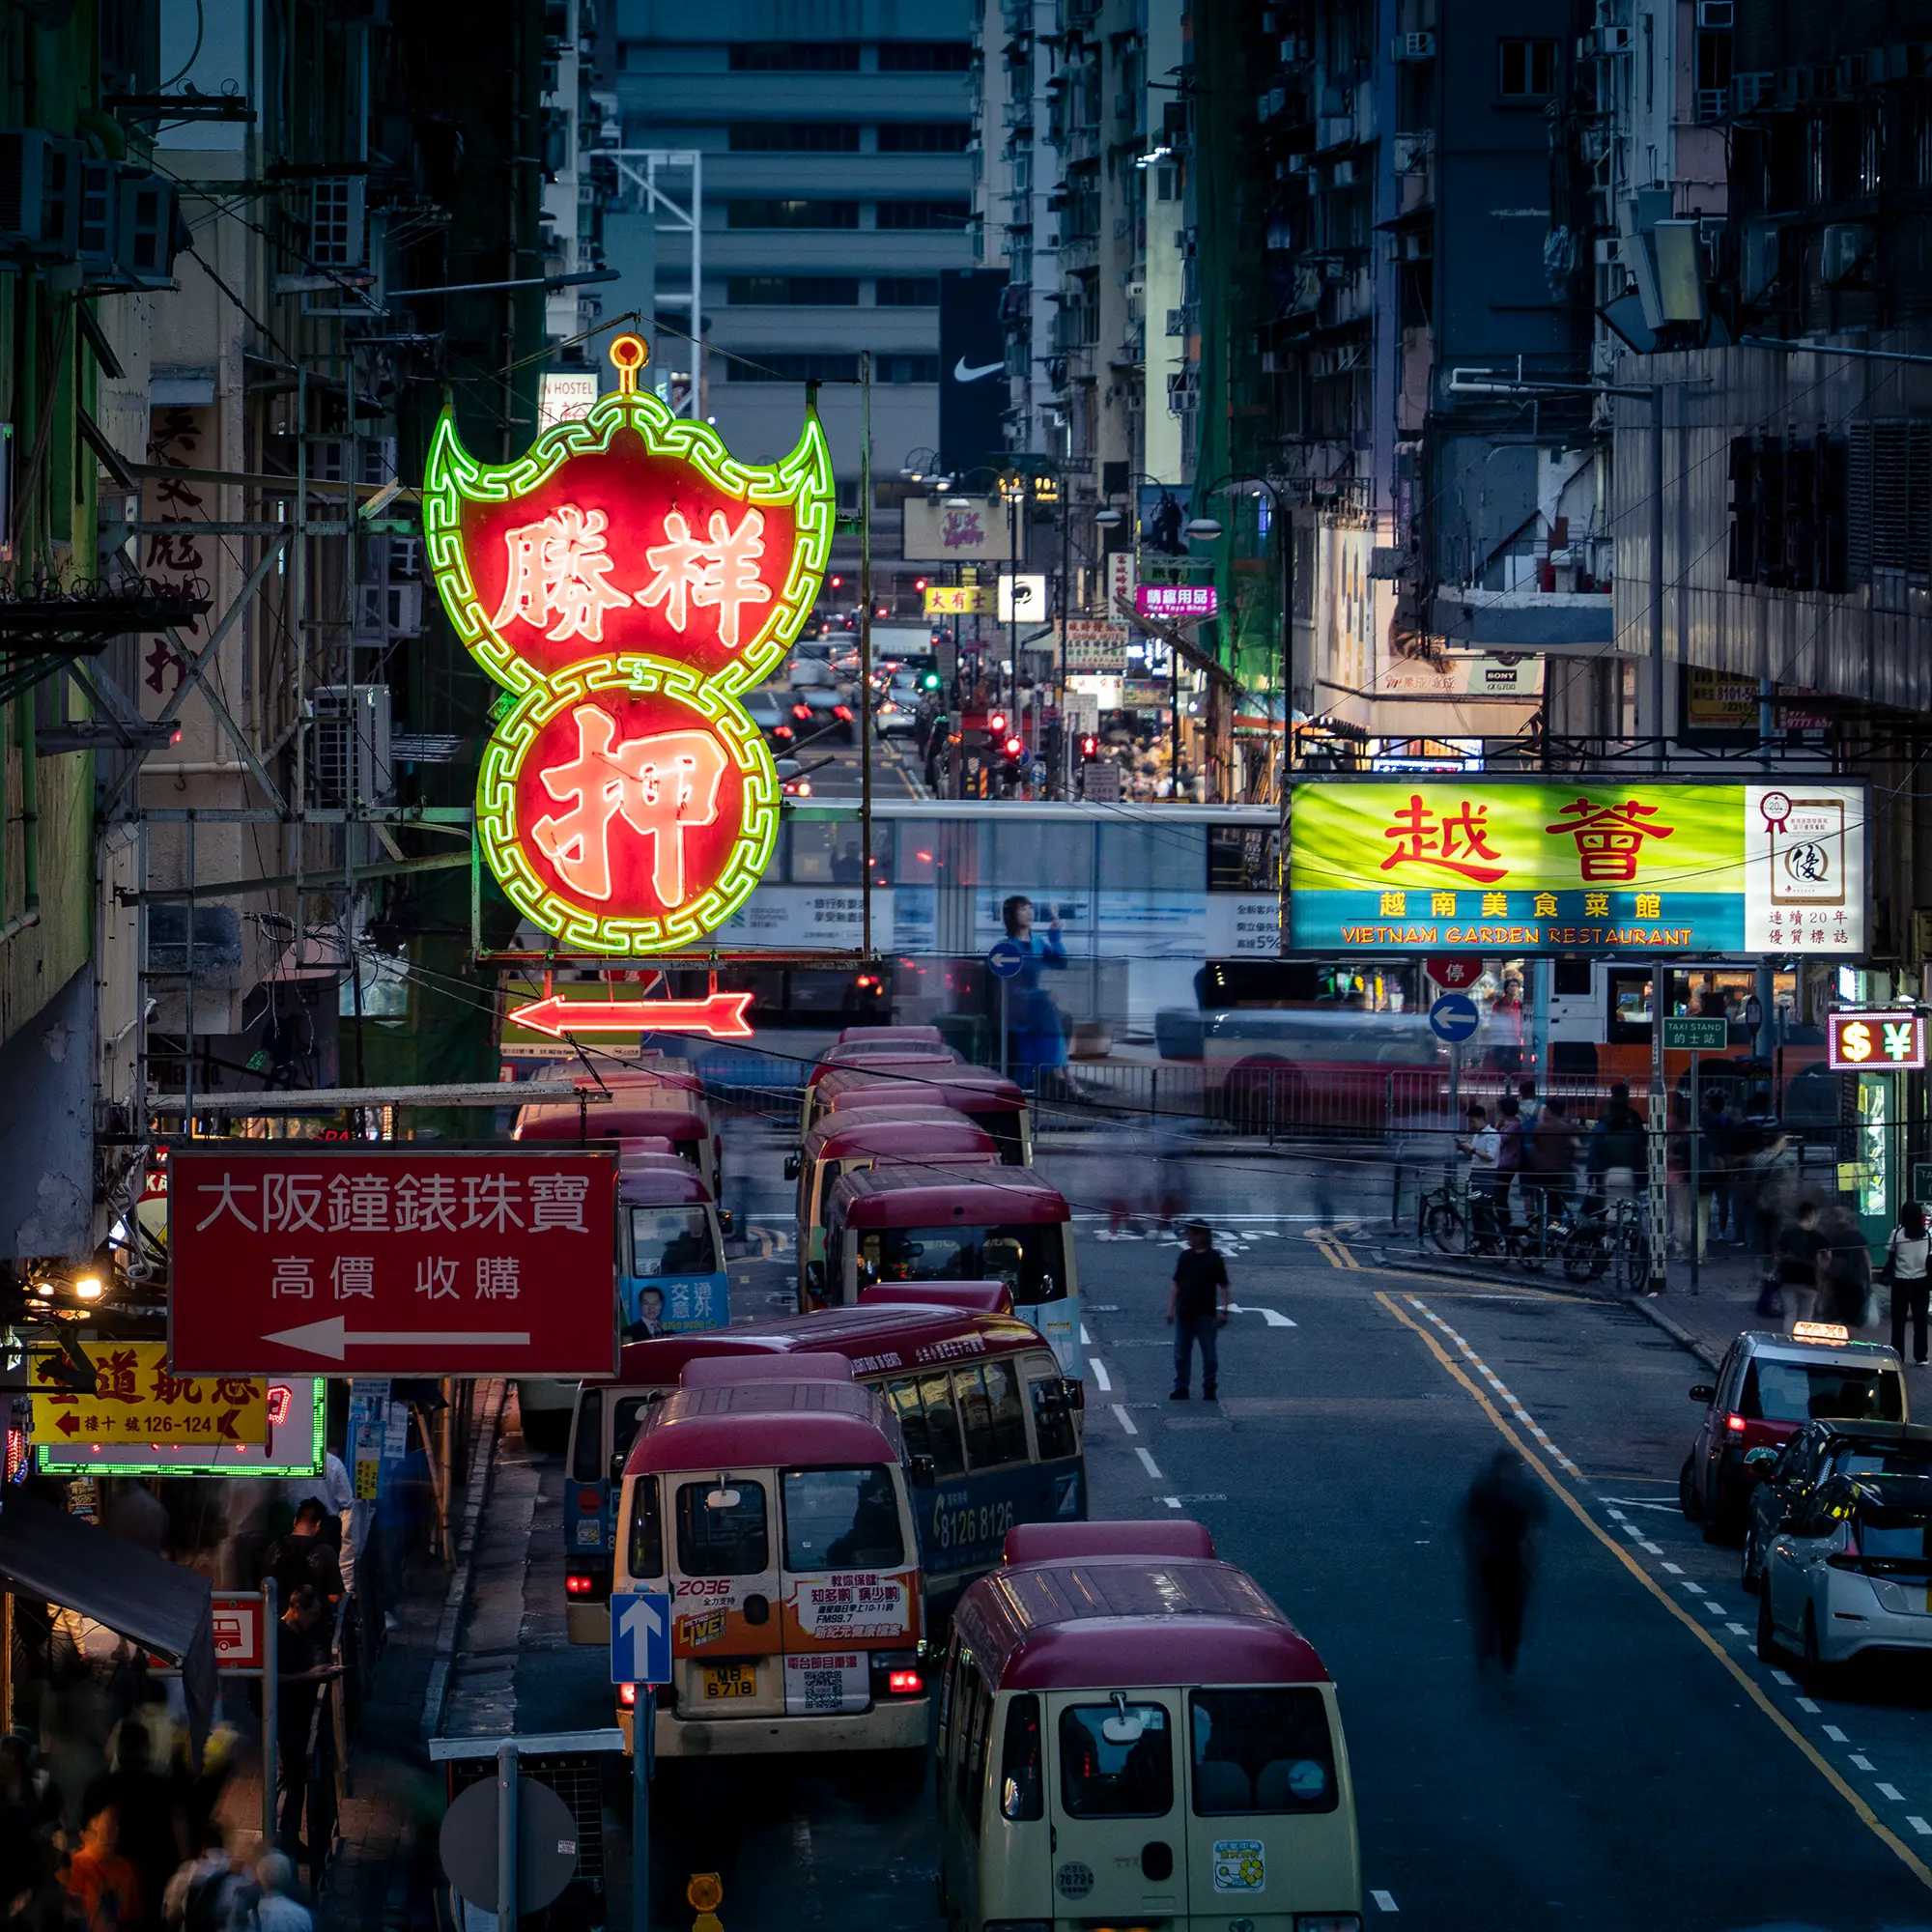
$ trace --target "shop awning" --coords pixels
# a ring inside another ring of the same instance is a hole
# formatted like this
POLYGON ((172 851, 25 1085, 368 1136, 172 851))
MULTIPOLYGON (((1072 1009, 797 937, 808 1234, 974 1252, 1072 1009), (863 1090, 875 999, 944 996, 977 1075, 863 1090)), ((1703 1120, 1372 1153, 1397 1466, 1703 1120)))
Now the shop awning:
POLYGON ((0 1503, 0 1581, 17 1594, 75 1610, 153 1651, 179 1660, 191 1741, 197 1761, 210 1728, 217 1690, 212 1616, 212 1586, 208 1578, 83 1522, 17 1488, 10 1486, 0 1503))

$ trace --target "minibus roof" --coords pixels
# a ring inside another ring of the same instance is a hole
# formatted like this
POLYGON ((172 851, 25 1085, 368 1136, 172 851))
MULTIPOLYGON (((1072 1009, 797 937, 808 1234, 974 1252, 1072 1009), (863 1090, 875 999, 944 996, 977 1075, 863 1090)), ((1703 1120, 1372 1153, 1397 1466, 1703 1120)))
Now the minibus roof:
POLYGON ((885 1090, 970 1112, 1011 1111, 1024 1107, 1025 1094, 1015 1082, 990 1070, 959 1064, 938 1066, 930 1063, 872 1064, 863 1066, 845 1066, 829 1073, 819 1087, 819 1096, 824 1105, 837 1108, 843 1096, 885 1090))
POLYGON ((1196 1558, 1068 1557, 998 1569, 969 1587, 953 1614, 956 1631, 996 1690, 1122 1689, 1175 1685, 1253 1685, 1324 1682, 1328 1675, 1318 1654, 1246 1573, 1230 1564, 1196 1558))
POLYGON ((870 1051, 859 1044, 834 1048, 812 1067, 807 1085, 816 1087, 836 1074, 862 1067, 867 1069, 942 1069, 964 1065, 953 1049, 925 1043, 894 1040, 870 1051))
POLYGON ((679 1390, 649 1410, 628 1454, 625 1475, 699 1470, 713 1474, 759 1466, 859 1465, 898 1463, 901 1445, 897 1420, 876 1392, 857 1384, 814 1379, 732 1383, 725 1386, 679 1390))
POLYGON ((650 1089, 613 1090, 612 1100, 594 1099, 582 1109, 574 1102, 539 1103, 522 1109, 513 1137, 520 1141, 568 1142, 663 1138, 674 1143, 703 1139, 709 1126, 688 1094, 662 1087, 650 1089))
POLYGON ((621 1205, 642 1207, 710 1204, 712 1198, 709 1187, 695 1168, 679 1160, 674 1166, 620 1167, 618 1179, 618 1199, 621 1205))
POLYGON ((1014 1305, 1011 1289, 1005 1281, 967 1281, 874 1284, 860 1291, 859 1305, 949 1306, 990 1314, 1011 1314, 1014 1305))
POLYGON ((1204 1524, 1183 1519, 1129 1520, 1046 1521, 1019 1524, 1007 1533, 1003 1549, 1003 1562, 1013 1565, 1085 1557, 1181 1557, 1211 1560, 1215 1554, 1211 1534, 1204 1524))
POLYGON ((656 1135, 622 1138, 619 1142, 619 1163, 627 1165, 650 1155, 668 1155, 674 1158, 673 1145, 668 1137, 656 1135))
POLYGON ((1011 1353, 1049 1346, 1036 1328, 1015 1317, 986 1315, 927 1302, 923 1305, 846 1306, 627 1343, 620 1348, 618 1385, 643 1387, 674 1387, 686 1361, 706 1356, 832 1350, 847 1356, 860 1374, 1011 1353))
POLYGON ((844 1045, 867 1039, 891 1039, 938 1045, 946 1043, 937 1026, 905 1024, 885 1026, 849 1026, 841 1030, 838 1037, 838 1044, 844 1045))
POLYGON ((820 1114, 807 1136, 806 1145, 809 1151, 813 1136, 862 1124, 867 1126, 896 1120, 929 1122, 936 1124, 958 1123, 975 1124, 969 1116, 936 1096, 918 1092, 904 1096, 887 1090, 869 1090, 846 1095, 820 1114))
POLYGON ((926 1119, 881 1119, 873 1114, 825 1116, 807 1139, 805 1155, 808 1162, 870 1154, 909 1161, 926 1156, 998 1152, 995 1139, 964 1114, 935 1108, 926 1119))
POLYGON ((1066 1223, 1071 1216, 1065 1197, 1030 1168, 1001 1167, 998 1179, 950 1179, 934 1177, 922 1168, 887 1166, 854 1172, 841 1178, 832 1190, 827 1209, 828 1224, 837 1216, 858 1229, 1066 1223))
POLYGON ((772 1356, 715 1356, 696 1358, 686 1363, 680 1375, 681 1388, 718 1387, 754 1382, 818 1380, 850 1383, 854 1378, 850 1360, 842 1355, 822 1350, 772 1356))

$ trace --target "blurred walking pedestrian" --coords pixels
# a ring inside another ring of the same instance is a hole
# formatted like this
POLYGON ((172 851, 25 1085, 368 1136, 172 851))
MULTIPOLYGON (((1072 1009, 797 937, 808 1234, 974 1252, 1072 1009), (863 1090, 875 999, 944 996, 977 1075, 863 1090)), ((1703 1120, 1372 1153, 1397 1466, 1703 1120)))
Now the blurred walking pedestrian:
POLYGON ((1824 1256, 1830 1244, 1818 1229, 1818 1208, 1814 1202, 1804 1201, 1799 1204, 1795 1217, 1780 1233, 1777 1244, 1778 1278, 1785 1305, 1784 1314, 1791 1323, 1811 1321, 1824 1278, 1824 1256))
POLYGON ((143 1922, 139 1877, 131 1861, 119 1855, 120 1816, 114 1804, 104 1803, 84 1821, 80 1844, 70 1860, 64 1884, 80 1907, 81 1932, 123 1932, 143 1922))
POLYGON ((150 1733, 146 1725, 130 1716, 118 1726, 114 1769, 101 1777, 85 1799, 84 1814, 95 1815, 111 1807, 118 1819, 118 1851, 133 1868, 139 1881, 139 1907, 134 1918, 124 1922, 124 1927, 160 1925, 163 1897, 169 1879, 190 1849, 185 1809, 168 1777, 152 1761, 150 1733))
POLYGON ((302 1582, 292 1591, 278 1628, 279 1691, 275 1743, 279 1771, 280 1806, 277 1836, 281 1847, 293 1853, 300 1852, 307 1792, 309 1741, 317 1704, 325 1684, 340 1674, 340 1666, 325 1662, 326 1647, 318 1628, 322 1617, 322 1603, 313 1585, 302 1582))
POLYGON ((1889 1237, 1884 1273, 1889 1286, 1891 1347, 1903 1362, 1908 1314, 1914 1328, 1913 1360, 1918 1367, 1928 1365, 1928 1300, 1932 1298, 1932 1287, 1928 1287, 1928 1253, 1932 1253, 1932 1240, 1928 1240, 1926 1216, 1922 1206, 1911 1201, 1901 1207, 1898 1223, 1889 1237))
POLYGON ((289 1894, 296 1879, 290 1859, 278 1852, 270 1852, 257 1861, 256 1875, 262 1893, 254 1908, 254 1919, 259 1932, 313 1932, 314 1920, 308 1909, 289 1894))
POLYGON ((1536 1535, 1546 1517, 1546 1503, 1515 1450, 1499 1447, 1473 1482, 1462 1507, 1461 1520, 1472 1627, 1479 1669, 1498 1662, 1506 1674, 1515 1672, 1535 1574, 1536 1535))
POLYGON ((1165 1321, 1175 1329, 1174 1351, 1175 1378, 1170 1401, 1189 1400, 1193 1350, 1198 1342, 1202 1358, 1204 1400, 1217 1401, 1218 1370, 1217 1330, 1227 1322, 1231 1295, 1224 1257, 1213 1246, 1211 1230, 1205 1221, 1195 1219, 1185 1224, 1186 1246, 1179 1257, 1171 1288, 1165 1321))
POLYGON ((1820 1217, 1819 1232, 1827 1243, 1816 1318, 1853 1329, 1868 1325, 1873 1317, 1873 1276, 1869 1246, 1857 1215, 1840 1204, 1834 1204, 1820 1217))
POLYGON ((1486 1108, 1480 1103, 1471 1101, 1464 1112, 1468 1133, 1455 1142, 1457 1151, 1470 1156, 1466 1181, 1473 1254, 1492 1251, 1500 1237, 1497 1210, 1497 1163, 1500 1151, 1500 1132, 1489 1124, 1486 1108))

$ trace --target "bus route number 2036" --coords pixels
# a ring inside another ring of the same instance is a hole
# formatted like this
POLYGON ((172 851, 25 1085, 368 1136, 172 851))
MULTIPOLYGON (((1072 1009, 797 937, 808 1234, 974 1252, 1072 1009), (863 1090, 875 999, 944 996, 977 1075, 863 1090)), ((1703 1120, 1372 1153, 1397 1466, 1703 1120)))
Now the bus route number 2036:
POLYGON ((973 1503, 966 1492, 936 1496, 932 1521, 933 1538, 938 1548, 946 1550, 1003 1539, 1015 1522, 1014 1504, 1009 1500, 973 1503))

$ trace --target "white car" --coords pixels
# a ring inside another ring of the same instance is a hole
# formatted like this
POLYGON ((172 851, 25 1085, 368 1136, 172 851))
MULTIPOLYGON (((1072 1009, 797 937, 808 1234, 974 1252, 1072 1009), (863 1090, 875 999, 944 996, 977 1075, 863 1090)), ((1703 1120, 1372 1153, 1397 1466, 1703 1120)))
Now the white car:
POLYGON ((1775 1662, 1783 1652, 1797 1657, 1808 1684, 1824 1670, 1870 1651, 1932 1651, 1932 1476, 1842 1474, 1823 1481, 1772 1539, 1765 1554, 1757 1636, 1760 1658, 1775 1662))

